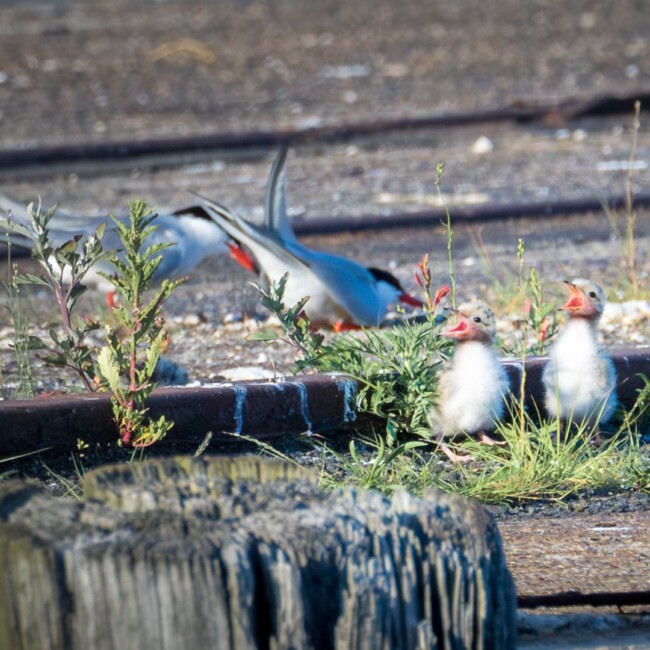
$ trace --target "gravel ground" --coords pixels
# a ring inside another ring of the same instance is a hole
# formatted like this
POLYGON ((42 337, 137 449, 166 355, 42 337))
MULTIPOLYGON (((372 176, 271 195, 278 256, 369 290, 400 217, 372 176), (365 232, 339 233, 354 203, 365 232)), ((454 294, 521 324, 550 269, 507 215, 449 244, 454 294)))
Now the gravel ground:
POLYGON ((470 0, 433 4, 424 0, 344 2, 340 0, 279 2, 230 0, 216 4, 204 1, 162 2, 115 0, 23 2, 5 0, 0 7, 0 107, 0 138, 8 148, 87 140, 111 140, 318 125, 394 116, 405 117, 459 109, 465 110, 603 93, 619 93, 649 88, 650 17, 642 2, 615 3, 608 0, 536 0, 529 2, 489 0, 478 5, 470 0))

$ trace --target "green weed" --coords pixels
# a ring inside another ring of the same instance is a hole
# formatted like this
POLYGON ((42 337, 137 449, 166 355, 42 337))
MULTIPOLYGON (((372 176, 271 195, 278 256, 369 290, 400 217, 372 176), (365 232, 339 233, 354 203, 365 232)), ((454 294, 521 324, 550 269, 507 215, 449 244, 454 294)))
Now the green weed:
POLYGON ((156 386, 152 379, 156 365, 166 343, 166 335, 160 307, 183 280, 164 280, 149 300, 145 300, 145 294, 152 286, 154 274, 162 260, 160 253, 167 245, 153 244, 142 250, 146 239, 156 227, 152 223, 158 215, 147 209, 144 200, 129 203, 130 214, 128 223, 113 219, 123 246, 122 255, 112 254, 109 260, 116 269, 114 274, 102 273, 115 287, 120 296, 120 304, 112 309, 113 314, 123 331, 123 336, 114 330, 107 332, 107 345, 100 350, 97 359, 97 370, 112 392, 113 413, 119 429, 120 440, 123 445, 138 447, 148 446, 163 438, 173 425, 162 416, 157 420, 148 419, 145 401, 156 386))
POLYGON ((269 329, 254 333, 248 340, 282 340, 294 346, 303 355, 296 363, 298 371, 310 368, 323 372, 344 372, 359 381, 358 406, 360 410, 383 418, 386 423, 385 434, 387 443, 392 447, 400 434, 408 431, 423 434, 428 430, 428 410, 436 394, 436 375, 451 349, 449 341, 440 336, 440 322, 435 313, 435 300, 431 302, 432 309, 423 323, 407 322, 386 330, 365 329, 358 332, 341 334, 326 342, 324 335, 311 332, 309 319, 302 312, 306 299, 286 309, 283 300, 286 274, 278 284, 272 284, 268 291, 261 289, 263 304, 277 315, 285 336, 269 329))
POLYGON ((42 274, 14 274, 7 286, 15 330, 16 351, 21 373, 21 385, 31 386, 28 352, 36 349, 45 362, 74 370, 88 391, 111 389, 114 415, 119 428, 121 444, 146 447, 163 437, 173 425, 162 418, 154 422, 148 418, 145 401, 155 387, 152 377, 156 364, 165 345, 164 320, 160 312, 163 303, 183 280, 164 280, 151 299, 145 301, 145 293, 151 288, 154 274, 162 259, 159 253, 165 248, 166 244, 154 244, 143 250, 145 241, 155 228, 155 214, 148 210, 143 200, 129 204, 130 212, 128 223, 113 218, 123 249, 119 255, 115 251, 103 249, 102 241, 105 223, 83 241, 82 235, 76 235, 60 246, 53 243, 49 226, 56 210, 42 211, 40 205, 29 204, 30 226, 15 224, 9 219, 0 219, 3 226, 9 233, 15 232, 32 241, 32 256, 41 264, 42 274), (111 274, 100 272, 115 287, 121 298, 121 303, 110 311, 119 326, 106 329, 107 344, 97 353, 86 342, 88 334, 100 328, 97 321, 77 315, 77 302, 86 291, 85 278, 89 271, 101 262, 109 262, 116 270, 111 274), (50 343, 26 333, 17 298, 21 283, 47 287, 54 296, 59 310, 61 329, 50 328, 50 343))
POLYGON ((76 373, 88 391, 95 391, 100 387, 95 380, 97 374, 92 352, 86 341, 87 335, 100 327, 94 320, 78 316, 76 310, 77 301, 87 291, 83 281, 90 269, 100 262, 109 258, 112 253, 102 249, 103 225, 83 242, 78 234, 58 247, 54 244, 50 235, 49 224, 55 213, 55 208, 43 212, 40 205, 29 204, 27 209, 31 222, 29 227, 0 218, 4 228, 22 235, 32 242, 32 257, 40 263, 43 272, 39 275, 28 273, 15 275, 16 291, 18 285, 46 286, 54 297, 59 310, 61 330, 50 329, 51 344, 38 337, 28 337, 17 329, 16 337, 27 349, 36 350, 45 362, 70 369, 76 373))
POLYGON ((619 292, 622 299, 639 299, 647 294, 639 285, 636 265, 637 261, 636 248, 636 229, 637 217, 634 202, 633 177, 638 148, 638 135, 641 125, 640 120, 641 104, 637 100, 634 105, 634 113, 632 127, 632 139, 625 186, 625 200, 622 213, 603 200, 603 208, 608 219, 614 235, 621 242, 620 255, 621 273, 619 277, 619 292))
POLYGON ((20 293, 18 268, 12 260, 11 238, 13 229, 10 223, 7 236, 7 280, 3 283, 8 301, 4 306, 8 312, 13 326, 14 334, 12 340, 12 345, 17 365, 18 385, 15 392, 18 397, 34 397, 35 393, 33 375, 30 356, 31 350, 41 348, 40 341, 29 335, 29 322, 24 313, 20 293))

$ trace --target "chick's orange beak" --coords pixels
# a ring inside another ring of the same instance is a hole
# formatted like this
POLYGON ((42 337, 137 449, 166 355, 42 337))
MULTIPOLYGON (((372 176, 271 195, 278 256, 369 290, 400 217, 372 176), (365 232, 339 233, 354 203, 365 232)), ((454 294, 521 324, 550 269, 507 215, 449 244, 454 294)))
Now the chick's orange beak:
POLYGON ((565 281, 570 292, 570 295, 568 300, 562 308, 563 309, 569 311, 575 311, 584 308, 587 304, 587 299, 583 291, 573 284, 571 282, 565 281))
POLYGON ((464 317, 460 317, 458 322, 455 326, 450 328, 443 331, 442 334, 450 338, 462 338, 470 329, 468 321, 464 317))

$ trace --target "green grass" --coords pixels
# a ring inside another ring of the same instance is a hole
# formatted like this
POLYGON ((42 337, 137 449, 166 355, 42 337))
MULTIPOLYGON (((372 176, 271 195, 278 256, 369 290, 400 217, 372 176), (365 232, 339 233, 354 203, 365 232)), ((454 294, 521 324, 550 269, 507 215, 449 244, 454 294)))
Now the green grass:
POLYGON ((536 424, 528 416, 523 437, 518 424, 501 423, 497 431, 506 443, 503 447, 490 447, 471 440, 462 444, 463 452, 472 455, 476 460, 476 466, 458 466, 458 480, 446 487, 464 495, 477 498, 486 503, 509 503, 539 499, 562 500, 569 496, 576 496, 586 491, 641 489, 647 490, 650 486, 650 454, 641 450, 638 437, 617 435, 598 448, 591 444, 589 431, 583 425, 569 436, 558 436, 555 423, 536 424))
MULTIPOLYGON (((6 310, 14 331, 12 346, 16 362, 18 384, 15 393, 18 397, 35 397, 35 383, 31 361, 31 355, 33 348, 33 339, 30 335, 30 324, 29 319, 25 312, 23 297, 19 286, 17 265, 12 261, 11 226, 8 230, 7 243, 7 280, 2 283, 5 289, 4 303, 2 307, 6 310)), ((1 385, 3 396, 7 396, 8 392, 5 387, 5 379, 4 374, 0 372, 1 385)))
MULTIPOLYGON (((348 454, 333 450, 322 443, 317 443, 323 459, 319 472, 321 485, 329 489, 356 486, 390 493, 398 489, 405 489, 415 494, 421 494, 432 487, 474 498, 486 504, 514 504, 531 501, 559 501, 589 493, 639 491, 650 492, 650 448, 641 444, 637 436, 618 434, 599 447, 592 446, 584 426, 566 440, 555 434, 555 424, 537 424, 528 418, 525 437, 521 435, 518 424, 502 423, 497 433, 507 443, 502 446, 489 446, 473 440, 466 440, 453 446, 456 452, 473 456, 473 460, 467 463, 452 464, 437 451, 435 445, 413 440, 389 449, 381 435, 352 440, 348 454)), ((265 444, 264 453, 276 455, 271 446, 265 444)))
MULTIPOLYGON (((0 469, 4 463, 10 464, 24 458, 42 453, 52 448, 47 447, 41 449, 29 452, 18 454, 0 459, 0 469)), ((0 481, 8 479, 14 476, 18 473, 16 469, 11 469, 0 473, 0 481)))

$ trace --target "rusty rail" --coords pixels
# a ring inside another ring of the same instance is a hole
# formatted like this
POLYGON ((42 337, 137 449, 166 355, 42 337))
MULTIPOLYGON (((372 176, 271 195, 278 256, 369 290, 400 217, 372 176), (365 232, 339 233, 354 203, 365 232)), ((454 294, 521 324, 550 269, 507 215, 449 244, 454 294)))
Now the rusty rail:
POLYGON ((546 607, 589 606, 596 607, 612 606, 617 607, 650 605, 650 591, 610 592, 583 593, 576 590, 552 594, 538 595, 518 595, 518 608, 531 609, 546 607))
POLYGON ((386 132, 474 125, 483 123, 511 121, 524 123, 543 120, 564 121, 585 117, 628 113, 632 114, 634 102, 638 100, 647 105, 650 100, 650 89, 641 89, 633 94, 570 98, 563 101, 531 104, 523 101, 504 106, 473 111, 432 113, 426 116, 362 121, 302 129, 284 129, 205 134, 182 138, 148 139, 137 141, 128 140, 8 150, 0 151, 0 170, 13 172, 22 167, 52 165, 68 162, 81 162, 129 159, 131 165, 139 158, 188 154, 218 150, 241 150, 262 149, 284 145, 295 145, 314 142, 338 142, 386 132))
MULTIPOLYGON (((450 207, 453 223, 477 223, 511 218, 548 217, 602 211, 604 203, 616 209, 625 206, 625 195, 605 197, 593 197, 544 201, 503 203, 488 203, 481 205, 454 206, 450 207)), ((372 231, 409 227, 421 227, 438 225, 447 218, 444 208, 406 213, 398 213, 387 216, 369 214, 356 217, 339 217, 335 219, 324 217, 308 218, 296 217, 292 222, 294 231, 300 235, 315 235, 374 230, 372 231)), ((650 206, 650 193, 639 193, 634 196, 635 207, 650 206)))

